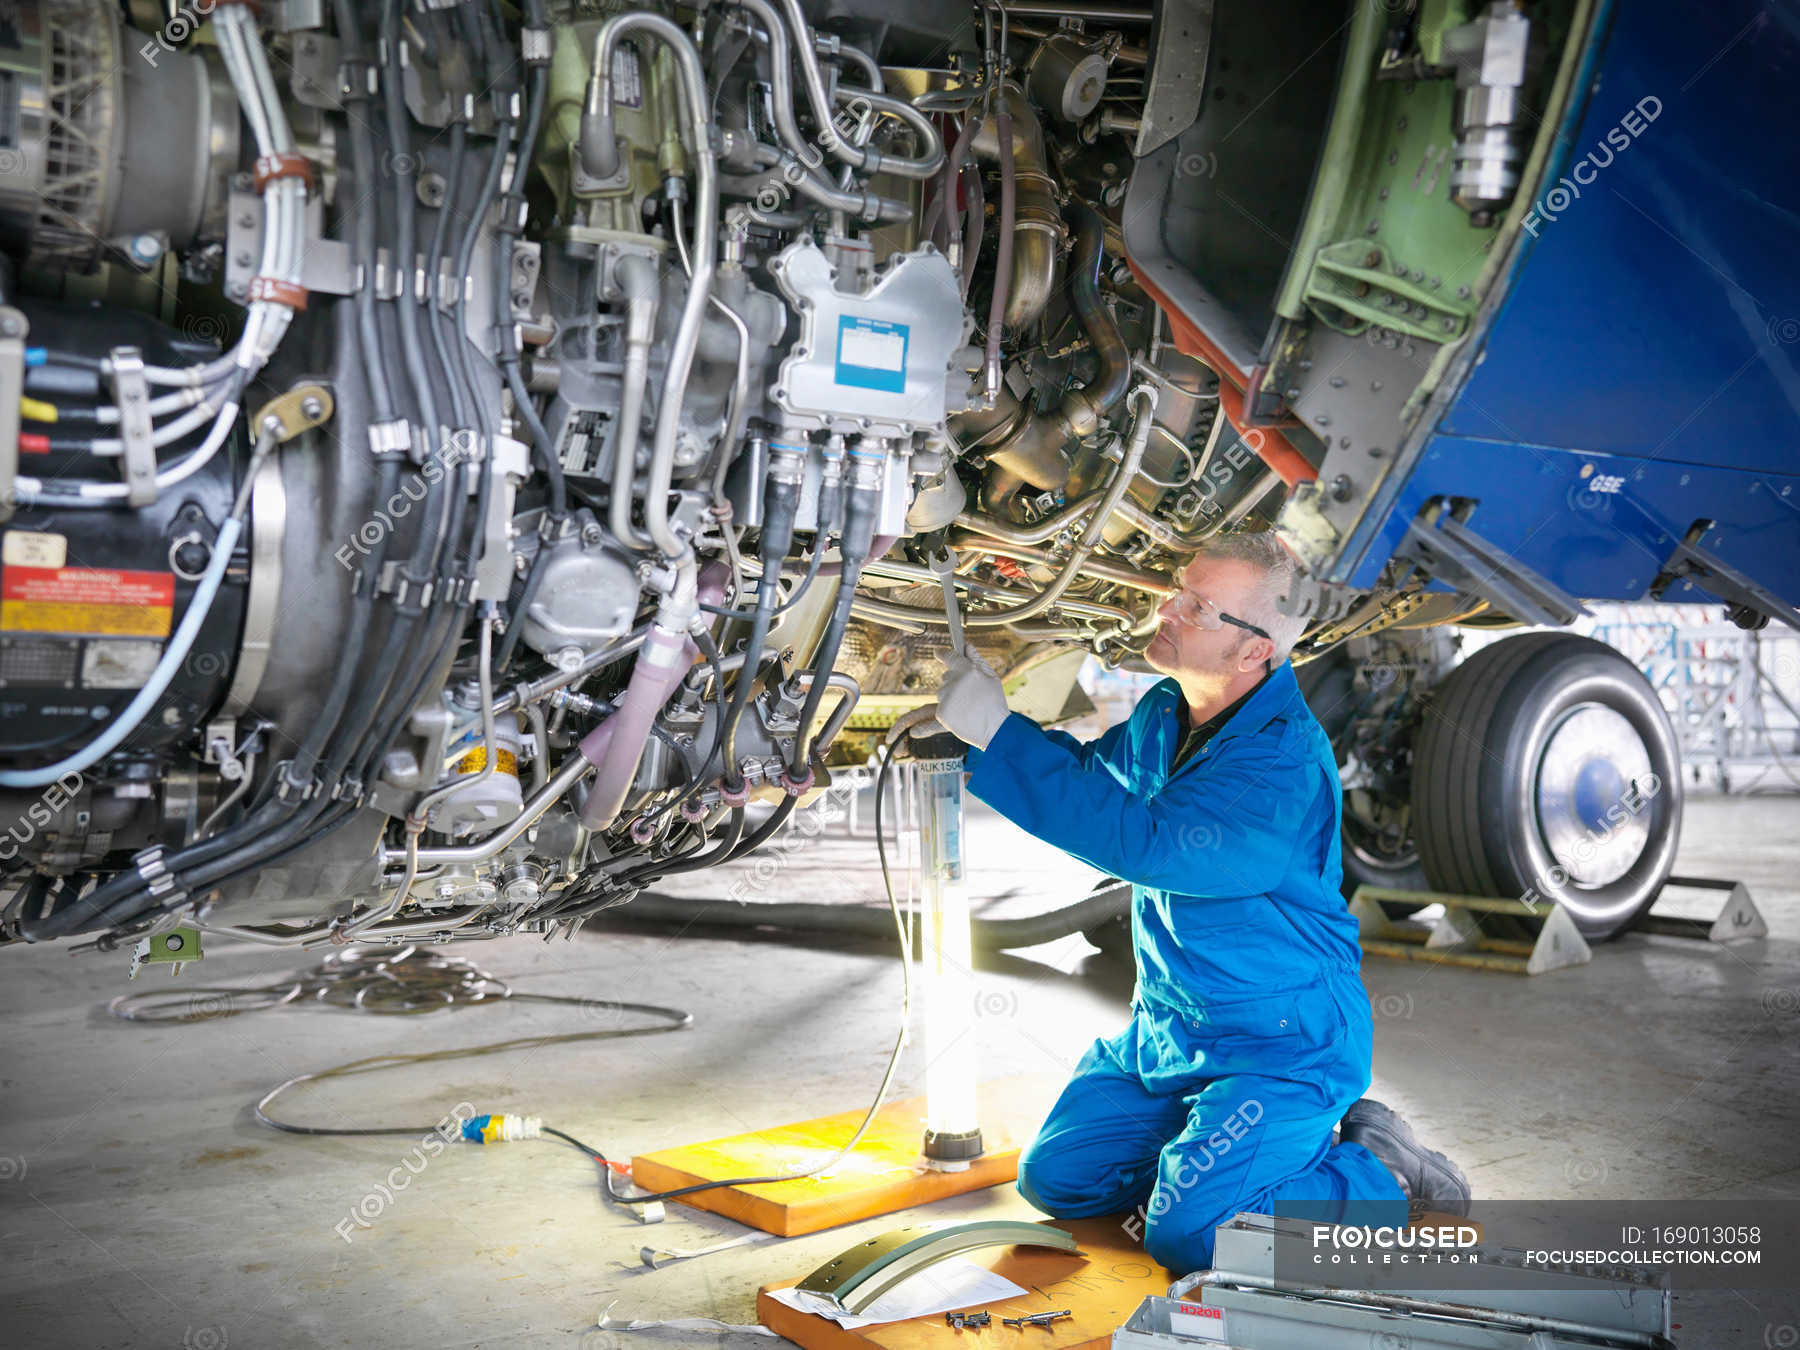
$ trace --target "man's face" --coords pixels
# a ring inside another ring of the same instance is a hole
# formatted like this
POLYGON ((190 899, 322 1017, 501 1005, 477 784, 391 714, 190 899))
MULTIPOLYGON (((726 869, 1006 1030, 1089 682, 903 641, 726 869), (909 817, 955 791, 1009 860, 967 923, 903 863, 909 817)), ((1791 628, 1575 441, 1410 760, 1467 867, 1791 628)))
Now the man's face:
POLYGON ((1242 615, 1260 580, 1253 565, 1234 559, 1209 560, 1203 557, 1192 560, 1181 574, 1182 588, 1159 607, 1159 625, 1145 653, 1146 662, 1154 669, 1171 676, 1207 679, 1223 687, 1240 672, 1259 671, 1274 649, 1269 641, 1228 623, 1213 628, 1200 621, 1204 610, 1242 615))

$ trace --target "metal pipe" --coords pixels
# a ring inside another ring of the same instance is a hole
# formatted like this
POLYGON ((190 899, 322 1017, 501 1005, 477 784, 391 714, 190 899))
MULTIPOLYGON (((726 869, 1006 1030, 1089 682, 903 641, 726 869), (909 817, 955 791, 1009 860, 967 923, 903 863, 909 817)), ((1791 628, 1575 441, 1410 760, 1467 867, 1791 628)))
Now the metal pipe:
MULTIPOLYGON (((829 209, 843 210, 868 223, 905 221, 911 218, 911 208, 904 202, 860 191, 837 187, 818 171, 824 157, 798 126, 791 77, 791 51, 787 28, 770 0, 732 0, 733 4, 755 16, 762 27, 749 26, 750 34, 763 43, 768 51, 772 112, 785 151, 764 148, 776 157, 777 174, 760 178, 755 188, 731 178, 728 184, 736 194, 759 198, 763 190, 776 181, 829 209)), ((758 153, 753 142, 751 153, 758 153)))
POLYGON ((613 535, 630 548, 649 548, 654 542, 631 520, 631 509, 650 351, 653 340, 660 293, 660 277, 656 264, 640 254, 624 253, 614 271, 627 305, 626 346, 619 411, 616 421, 612 491, 609 517, 613 535))
POLYGON ((415 820, 421 829, 428 821, 432 810, 445 800, 491 778, 496 771, 497 757, 495 750, 495 713, 493 705, 492 672, 492 646, 493 618, 484 612, 479 619, 478 691, 484 762, 478 773, 460 778, 428 793, 409 814, 409 829, 415 820))
POLYGON ((1043 543, 1071 527, 1092 511, 1096 503, 1091 494, 1070 504, 1057 513, 1031 525, 1014 525, 980 511, 962 511, 955 518, 956 524, 1011 544, 1028 545, 1043 543))
MULTIPOLYGON (((530 829, 550 806, 569 791, 593 766, 579 754, 572 754, 539 792, 527 800, 518 816, 488 836, 464 845, 430 847, 418 849, 419 866, 436 866, 450 864, 470 865, 490 860, 530 829)), ((379 862, 384 866, 404 864, 408 850, 384 848, 379 851, 379 862)))
POLYGON ((1053 491, 1067 483, 1070 471, 1068 443, 1094 434, 1124 396, 1131 377, 1132 363, 1129 349, 1101 295, 1098 281, 1105 247, 1105 221, 1091 208, 1078 204, 1071 208, 1077 222, 1076 242, 1070 265, 1070 301, 1099 361, 1099 371, 1091 385, 1069 389, 1053 414, 1031 414, 1022 419, 989 454, 990 461, 1036 487, 1053 491))
POLYGON ((650 625, 644 625, 630 634, 583 658, 580 664, 567 671, 559 671, 532 682, 521 684, 497 696, 494 704, 496 713, 506 712, 541 699, 557 690, 579 681, 604 666, 622 659, 637 650, 648 635, 650 625))
MULTIPOLYGON (((1164 598, 1180 589, 1180 583, 1167 575, 1145 571, 1100 559, 1090 559, 1082 569, 1087 575, 1164 598)), ((1050 551, 993 540, 965 532, 960 538, 953 536, 947 542, 952 550, 1007 558, 1042 566, 1057 566, 1062 559, 1050 551)))
POLYGON ((1235 524, 1251 511, 1280 481, 1277 473, 1265 466, 1251 482, 1248 490, 1235 499, 1231 505, 1193 531, 1182 531, 1157 517, 1137 503, 1129 500, 1122 501, 1114 513, 1117 519, 1146 534, 1159 546, 1172 552, 1193 553, 1202 550, 1209 539, 1235 524))
POLYGON ((611 62, 619 41, 627 32, 643 32, 660 40, 671 51, 684 94, 695 179, 691 279, 667 363, 644 507, 646 526, 656 547, 668 557, 679 557, 689 546, 671 530, 668 500, 675 459, 679 416, 711 292, 718 232, 718 191, 717 168, 709 133, 711 119, 702 63, 693 41, 679 25, 657 14, 639 11, 616 15, 602 26, 595 38, 590 79, 580 128, 580 154, 586 171, 606 178, 617 167, 618 151, 613 121, 611 62))
POLYGON ((803 79, 821 138, 836 158, 854 168, 870 174, 884 171, 908 178, 928 179, 942 167, 945 155, 941 140, 927 118, 909 105, 872 91, 851 90, 847 93, 904 119, 914 130, 924 148, 919 157, 885 156, 870 148, 858 146, 844 137, 837 125, 821 71, 810 41, 802 36, 811 32, 799 0, 783 0, 783 7, 793 31, 803 79))
MULTIPOLYGON (((929 584, 938 584, 938 576, 926 568, 894 560, 868 564, 864 570, 870 574, 929 584)), ((1113 621, 1130 621, 1135 617, 1120 608, 1086 600, 1072 598, 1059 603, 1070 612, 1113 621)), ((1019 597, 1021 593, 1017 588, 999 586, 958 575, 953 577, 954 584, 972 595, 993 599, 1011 600, 1019 597)), ((919 617, 940 625, 947 625, 947 619, 942 610, 920 610, 916 611, 919 617)), ((859 602, 884 607, 888 602, 865 596, 859 598, 859 602)), ((894 605, 895 609, 904 609, 911 613, 911 607, 894 605)), ((965 623, 970 622, 970 616, 962 616, 965 623)), ((1026 600, 1037 598, 1026 594, 1026 600)), ((1024 609, 1024 603, 1015 608, 1024 609)))
POLYGON ((1016 243, 1016 167, 1010 115, 1004 99, 996 117, 1001 187, 996 263, 985 338, 983 382, 988 404, 996 403, 1002 386, 1001 345, 1013 270, 1013 256, 1016 243))
POLYGON ((1153 18, 1153 9, 1129 5, 1098 3, 1093 0, 999 0, 999 6, 1006 14, 1023 18, 1074 19, 1102 23, 1151 25, 1153 18))
POLYGON ((1009 83, 1001 90, 992 116, 981 123, 972 147, 977 157, 999 163, 1002 179, 1000 240, 1005 256, 996 262, 996 283, 1005 282, 1004 324, 1017 330, 1037 320, 1055 290, 1056 257, 1063 231, 1055 181, 1051 178, 1041 124, 1027 96, 1019 86, 1009 83), (1015 210, 1009 221, 1007 214, 1007 177, 1010 158, 1015 210), (1010 250, 1005 247, 1009 235, 1013 238, 1010 250))
MULTIPOLYGON (((880 94, 886 91, 885 80, 879 64, 872 55, 849 43, 840 41, 834 37, 830 41, 833 45, 827 54, 841 59, 847 63, 856 66, 864 75, 869 88, 880 94)), ((825 35, 817 35, 822 41, 825 35)))
MULTIPOLYGON (((1002 626, 1035 616, 1056 605, 1089 556, 1101 542, 1105 526, 1138 471, 1154 419, 1157 397, 1154 385, 1140 384, 1132 389, 1127 398, 1139 402, 1130 438, 1093 515, 1089 519, 1084 533, 1055 581, 1025 604, 997 613, 966 615, 963 619, 965 628, 1002 626)), ((948 621, 942 613, 916 607, 869 601, 871 607, 909 621, 945 625, 948 621)), ((1126 623, 1135 622, 1135 615, 1116 610, 1126 623)), ((1071 608, 1083 602, 1071 601, 1065 606, 1071 608)))
MULTIPOLYGON (((840 690, 844 695, 834 708, 815 741, 816 746, 824 747, 829 746, 847 722, 861 696, 860 683, 848 673, 834 671, 828 676, 827 687, 840 690)), ((804 670, 795 677, 809 690, 816 675, 814 671, 804 670)))

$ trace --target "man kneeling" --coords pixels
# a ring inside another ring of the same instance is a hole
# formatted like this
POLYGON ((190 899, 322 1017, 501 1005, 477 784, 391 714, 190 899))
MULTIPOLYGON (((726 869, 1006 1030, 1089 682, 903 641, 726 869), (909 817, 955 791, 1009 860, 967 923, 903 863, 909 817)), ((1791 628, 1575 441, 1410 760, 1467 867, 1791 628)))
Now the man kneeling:
POLYGON ((1239 1211, 1297 1213, 1326 1222, 1401 1223, 1413 1207, 1465 1215, 1469 1183, 1445 1156, 1422 1148, 1396 1113, 1361 1096, 1370 1083, 1372 1031, 1356 926, 1340 894, 1340 788, 1331 744, 1305 703, 1286 657, 1304 625, 1276 605, 1293 580, 1293 563, 1272 533, 1223 536, 1184 570, 1182 588, 1163 604, 1146 660, 1165 675, 1123 722, 1087 745, 1008 711, 999 679, 978 657, 947 657, 939 719, 971 746, 969 790, 1028 832, 1133 885, 1132 928, 1138 974, 1130 1024, 1119 1034, 1093 1043, 1021 1162, 1018 1189, 1039 1210, 1065 1219, 1135 1210, 1147 1252, 1176 1273, 1209 1267, 1215 1227, 1239 1211))

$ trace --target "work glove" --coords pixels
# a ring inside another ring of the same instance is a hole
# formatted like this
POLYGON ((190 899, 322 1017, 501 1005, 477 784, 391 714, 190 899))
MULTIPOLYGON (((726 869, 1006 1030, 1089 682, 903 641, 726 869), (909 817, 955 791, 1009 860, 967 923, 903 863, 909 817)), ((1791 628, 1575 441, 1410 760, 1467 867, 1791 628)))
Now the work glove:
POLYGON ((984 750, 1009 713, 1000 677, 980 655, 970 651, 960 655, 948 651, 939 657, 947 672, 940 687, 937 720, 968 745, 984 750))

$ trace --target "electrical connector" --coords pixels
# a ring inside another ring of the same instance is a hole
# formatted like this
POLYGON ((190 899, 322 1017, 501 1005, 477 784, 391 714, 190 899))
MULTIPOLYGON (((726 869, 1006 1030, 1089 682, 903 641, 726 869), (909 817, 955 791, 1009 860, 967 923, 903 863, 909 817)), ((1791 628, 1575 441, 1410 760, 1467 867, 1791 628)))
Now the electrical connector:
POLYGON ((485 1114, 472 1117, 462 1123, 461 1136, 464 1141, 480 1144, 517 1141, 542 1137, 542 1122, 540 1118, 507 1114, 485 1114))

